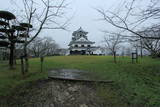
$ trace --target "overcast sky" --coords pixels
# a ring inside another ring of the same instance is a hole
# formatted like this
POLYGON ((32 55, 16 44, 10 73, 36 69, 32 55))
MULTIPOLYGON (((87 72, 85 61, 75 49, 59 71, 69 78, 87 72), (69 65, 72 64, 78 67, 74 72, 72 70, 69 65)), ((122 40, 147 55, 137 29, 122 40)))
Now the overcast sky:
POLYGON ((66 48, 70 41, 72 36, 72 32, 78 29, 80 28, 78 27, 82 27, 85 31, 89 32, 88 37, 91 40, 97 43, 96 44, 96 45, 100 45, 100 42, 101 44, 103 38, 103 34, 100 30, 104 29, 108 29, 110 25, 108 24, 103 24, 103 22, 98 20, 100 17, 98 13, 94 8, 102 7, 111 8, 112 6, 117 0, 69 0, 71 1, 69 7, 72 8, 67 11, 71 14, 67 15, 71 17, 73 14, 73 17, 68 28, 69 28, 70 31, 68 32, 60 30, 61 31, 53 31, 53 37, 61 46, 66 48))
MULTIPOLYGON (((98 19, 100 18, 98 12, 93 8, 106 7, 104 8, 109 9, 111 8, 117 4, 116 0, 68 0, 69 6, 67 7, 69 7, 66 12, 68 17, 73 17, 68 27, 69 31, 57 30, 44 31, 40 36, 51 36, 61 47, 66 48, 67 48, 72 36, 72 32, 76 30, 80 27, 82 27, 85 31, 89 32, 88 37, 91 40, 97 43, 95 44, 98 45, 101 43, 103 37, 103 33, 99 30, 108 29, 110 25, 104 24, 100 21, 98 19)), ((13 4, 9 1, 11 0, 0 0, 0 6, 1 10, 12 10, 11 8, 13 4)), ((16 0, 18 1, 20 0, 16 0)))
POLYGON ((73 31, 79 29, 77 28, 82 27, 85 31, 89 32, 88 37, 91 40, 96 42, 96 45, 100 45, 100 41, 101 42, 103 37, 103 33, 100 30, 104 29, 104 27, 107 29, 109 26, 109 24, 107 24, 105 27, 104 25, 103 22, 98 20, 100 17, 98 13, 94 8, 102 7, 106 7, 108 8, 110 7, 115 3, 113 2, 118 0, 72 0, 70 7, 73 9, 70 11, 68 11, 72 14, 74 14, 73 19, 71 20, 69 28, 70 32, 67 32, 57 31, 58 36, 57 34, 55 37, 56 41, 62 45, 60 46, 66 47, 69 42, 70 42, 72 34, 73 31), (61 37, 64 38, 66 39, 61 39, 61 37), (108 25, 108 27, 106 26, 108 25))
MULTIPOLYGON (((102 30, 111 30, 113 29, 111 25, 98 20, 100 18, 99 13, 93 8, 102 8, 106 10, 112 10, 121 3, 122 3, 123 0, 69 0, 67 1, 69 4, 68 8, 69 7, 66 11, 67 13, 66 12, 67 17, 73 17, 68 27, 69 31, 57 30, 44 31, 44 32, 39 35, 40 36, 49 36, 53 38, 62 48, 67 48, 72 36, 72 32, 80 28, 81 26, 85 31, 89 32, 88 37, 90 40, 96 42, 96 45, 101 45, 104 35, 101 31, 102 30)), ((3 10, 12 10, 12 7, 13 3, 8 1, 11 1, 9 0, 0 0, 0 9, 3 10)), ((20 2, 19 3, 18 5, 20 6, 20 2)), ((18 1, 22 1, 20 0, 16 0, 18 1)))

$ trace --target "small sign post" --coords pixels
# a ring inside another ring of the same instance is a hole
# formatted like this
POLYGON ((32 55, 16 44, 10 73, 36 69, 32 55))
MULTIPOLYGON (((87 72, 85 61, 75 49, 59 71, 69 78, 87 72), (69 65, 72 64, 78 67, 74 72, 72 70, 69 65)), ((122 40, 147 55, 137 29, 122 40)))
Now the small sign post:
POLYGON ((40 57, 41 65, 41 72, 43 72, 43 67, 44 57, 42 56, 40 57))
POLYGON ((138 62, 138 54, 136 53, 132 53, 132 63, 136 62, 137 64, 138 62))

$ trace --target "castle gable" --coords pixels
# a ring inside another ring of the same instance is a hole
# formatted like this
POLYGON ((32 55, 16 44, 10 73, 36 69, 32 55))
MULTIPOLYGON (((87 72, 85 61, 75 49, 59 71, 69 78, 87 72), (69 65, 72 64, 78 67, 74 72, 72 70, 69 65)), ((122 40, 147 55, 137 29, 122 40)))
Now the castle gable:
POLYGON ((81 37, 75 41, 81 42, 85 42, 89 41, 85 38, 84 37, 81 37))

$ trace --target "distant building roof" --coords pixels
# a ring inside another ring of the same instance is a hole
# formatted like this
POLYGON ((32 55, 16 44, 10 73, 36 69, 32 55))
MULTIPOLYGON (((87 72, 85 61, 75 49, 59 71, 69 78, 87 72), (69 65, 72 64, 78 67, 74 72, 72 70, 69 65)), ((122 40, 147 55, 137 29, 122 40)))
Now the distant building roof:
POLYGON ((89 33, 85 31, 81 28, 83 27, 80 27, 78 30, 73 32, 73 36, 74 35, 77 33, 84 33, 85 35, 89 33))
POLYGON ((79 31, 84 32, 85 32, 82 28, 81 26, 77 31, 77 32, 81 32, 79 31))

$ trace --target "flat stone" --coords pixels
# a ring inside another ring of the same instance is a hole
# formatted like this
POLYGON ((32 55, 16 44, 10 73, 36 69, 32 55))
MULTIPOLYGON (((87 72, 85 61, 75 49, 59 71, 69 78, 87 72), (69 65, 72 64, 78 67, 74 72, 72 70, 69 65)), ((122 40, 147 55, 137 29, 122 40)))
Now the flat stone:
POLYGON ((81 104, 83 105, 80 105, 80 107, 89 107, 85 104, 81 104))
MULTIPOLYGON (((88 75, 94 75, 93 72, 89 72, 80 70, 72 69, 58 69, 56 70, 52 70, 48 72, 48 76, 50 79, 59 80, 63 80, 74 81, 89 82, 94 82, 109 83, 113 83, 113 81, 109 80, 101 80, 97 78, 93 78, 88 75)), ((68 83, 67 86, 70 86, 68 83)))
POLYGON ((55 107, 54 104, 50 104, 50 107, 55 107))
POLYGON ((76 99, 73 97, 69 100, 74 101, 76 99))
POLYGON ((73 92, 77 91, 79 87, 75 86, 71 87, 69 87, 68 90, 73 92))
POLYGON ((68 86, 71 86, 71 84, 68 84, 68 86))
POLYGON ((87 78, 86 75, 87 71, 78 70, 74 69, 57 69, 59 70, 55 70, 49 71, 49 77, 63 78, 66 79, 83 79, 87 78))
POLYGON ((65 94, 64 92, 65 96, 69 96, 70 95, 69 92, 65 92, 65 94))

